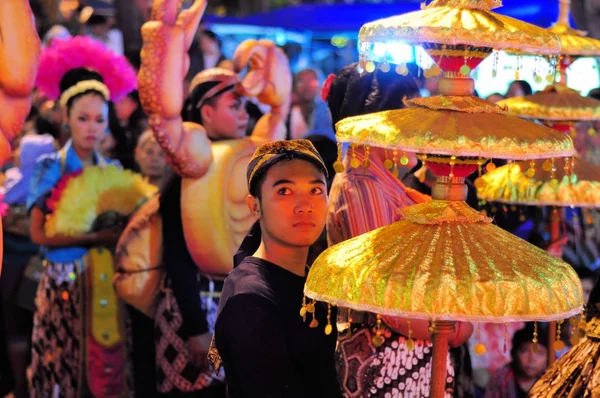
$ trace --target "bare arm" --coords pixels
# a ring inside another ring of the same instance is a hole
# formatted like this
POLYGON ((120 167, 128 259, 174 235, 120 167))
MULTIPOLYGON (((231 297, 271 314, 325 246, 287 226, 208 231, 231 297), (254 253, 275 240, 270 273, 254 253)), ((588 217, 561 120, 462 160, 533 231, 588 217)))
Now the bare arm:
POLYGON ((120 235, 120 231, 114 229, 110 229, 83 234, 79 236, 71 236, 57 235, 52 237, 48 237, 45 232, 45 215, 38 207, 34 206, 31 211, 30 226, 30 230, 31 240, 36 244, 44 246, 55 247, 87 246, 94 245, 112 244, 116 243, 120 235))

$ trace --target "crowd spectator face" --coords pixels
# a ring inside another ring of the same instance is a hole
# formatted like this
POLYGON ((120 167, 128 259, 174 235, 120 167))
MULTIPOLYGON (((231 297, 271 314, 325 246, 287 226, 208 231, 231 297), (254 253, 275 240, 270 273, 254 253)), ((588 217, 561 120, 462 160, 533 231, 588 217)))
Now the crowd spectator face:
POLYGON ((547 349, 544 345, 537 343, 537 350, 533 350, 533 342, 524 342, 518 348, 516 352, 517 360, 517 370, 525 376, 529 378, 539 378, 545 370, 547 365, 547 355, 548 357, 547 349))
POLYGON ((319 89, 319 85, 317 73, 312 70, 304 70, 299 72, 296 76, 296 81, 294 89, 296 95, 297 101, 307 103, 314 102, 318 93, 319 89))
POLYGON ((163 178, 168 171, 169 167, 163 152, 161 148, 154 138, 150 138, 140 142, 142 144, 136 148, 136 159, 142 175, 151 179, 159 180, 163 178))
POLYGON ((138 108, 137 102, 129 96, 127 96, 115 103, 115 111, 117 116, 119 120, 122 124, 126 124, 129 120, 134 111, 138 108))

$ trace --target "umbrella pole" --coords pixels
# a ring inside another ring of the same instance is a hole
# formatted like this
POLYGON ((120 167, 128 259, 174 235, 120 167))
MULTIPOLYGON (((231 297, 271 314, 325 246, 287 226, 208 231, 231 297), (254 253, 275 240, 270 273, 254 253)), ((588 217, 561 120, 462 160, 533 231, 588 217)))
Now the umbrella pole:
MULTIPOLYGON (((560 211, 555 207, 551 210, 550 221, 550 225, 551 243, 558 241, 560 237, 561 215, 560 211)), ((554 343, 556 339, 557 327, 557 323, 553 321, 549 323, 548 336, 548 367, 555 362, 556 354, 554 346, 554 343)))
POLYGON ((444 398, 446 389, 446 381, 447 359, 449 347, 449 335, 454 332, 454 328, 455 322, 451 321, 432 321, 431 326, 433 349, 432 368, 431 391, 430 398, 444 398))
MULTIPOLYGON (((430 398, 445 398, 445 393, 446 379, 447 359, 449 347, 449 335, 454 332, 455 321, 447 321, 433 320, 430 325, 430 330, 432 334, 433 351, 430 398)), ((432 195, 433 199, 455 201, 462 201, 466 200, 467 194, 467 187, 464 182, 464 178, 459 177, 437 176, 436 181, 432 188, 432 195)))

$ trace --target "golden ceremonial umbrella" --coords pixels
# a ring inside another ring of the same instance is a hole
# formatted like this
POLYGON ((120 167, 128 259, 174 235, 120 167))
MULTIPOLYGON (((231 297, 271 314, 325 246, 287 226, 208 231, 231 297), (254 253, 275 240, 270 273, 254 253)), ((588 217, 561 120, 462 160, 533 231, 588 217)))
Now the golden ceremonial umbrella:
MULTIPOLYGON (((533 161, 507 165, 493 170, 476 180, 475 184, 479 199, 487 201, 518 205, 553 206, 550 221, 550 237, 552 242, 558 241, 560 236, 560 214, 555 207, 600 207, 600 168, 584 160, 576 158, 566 159, 563 165, 554 164, 554 160, 542 162, 533 161)), ((593 120, 600 117, 600 101, 590 98, 581 96, 578 92, 563 85, 553 85, 540 92, 527 96, 510 98, 499 102, 498 105, 507 108, 509 114, 526 119, 538 120, 545 125, 566 133, 571 131, 576 121, 593 120)), ((555 361, 555 346, 550 344, 548 355, 550 365, 555 361)), ((549 340, 554 342, 556 330, 551 324, 549 340)))
POLYGON ((510 98, 499 101, 497 105, 507 109, 508 114, 525 119, 535 120, 539 120, 546 125, 563 131, 574 122, 583 121, 595 120, 600 118, 600 101, 593 98, 581 96, 577 91, 562 85, 552 85, 547 87, 543 90, 527 96, 510 98))
POLYGON ((586 32, 581 31, 571 28, 569 24, 570 4, 571 0, 559 0, 559 14, 558 21, 552 27, 548 28, 548 31, 558 36, 561 42, 560 59, 559 63, 561 76, 561 83, 566 85, 566 69, 577 59, 581 57, 596 57, 600 56, 600 40, 588 37, 586 32))
MULTIPOLYGON (((388 54, 380 57, 373 47, 378 43, 400 42, 423 45, 444 74, 437 85, 442 96, 406 101, 409 108, 353 117, 340 121, 336 126, 338 141, 358 145, 383 147, 398 151, 419 152, 424 163, 439 177, 432 190, 433 201, 404 214, 407 219, 329 248, 313 263, 304 292, 308 297, 375 313, 413 316, 431 320, 433 343, 432 398, 443 397, 449 334, 454 329, 454 321, 476 319, 502 323, 515 320, 549 320, 562 318, 578 311, 582 304, 581 286, 573 270, 566 264, 517 238, 511 238, 484 219, 478 219, 463 203, 467 193, 464 179, 490 158, 527 159, 566 157, 574 155, 573 144, 569 137, 551 129, 508 116, 502 108, 473 97, 474 84, 469 72, 496 48, 541 55, 556 54, 561 46, 558 38, 543 29, 490 12, 501 1, 435 0, 421 11, 373 22, 364 26, 359 36, 360 67, 369 73, 378 68, 383 72, 390 71, 388 54), (545 306, 537 306, 531 292, 544 290, 545 306), (445 306, 425 298, 440 299, 452 291, 451 302, 445 306), (532 300, 532 307, 516 309, 515 302, 526 303, 532 300), (551 271, 553 282, 549 281, 543 267, 551 271), (507 257, 506 244, 510 245, 513 259, 507 257), (523 253, 529 261, 522 261, 517 253, 523 253), (406 300, 414 295, 424 299, 406 300), (505 250, 490 250, 495 245, 505 250), (427 276, 421 270, 431 270, 427 276)), ((395 72, 405 74, 406 70, 399 64, 395 72)), ((360 163, 354 158, 350 166, 359 167, 360 163)), ((368 155, 363 166, 369 166, 368 155)))
POLYGON ((600 207, 600 167, 579 158, 574 158, 571 164, 565 164, 566 168, 554 166, 555 171, 552 171, 552 166, 545 162, 536 161, 512 163, 495 169, 476 180, 477 194, 480 200, 510 204, 539 206, 576 207, 600 207))

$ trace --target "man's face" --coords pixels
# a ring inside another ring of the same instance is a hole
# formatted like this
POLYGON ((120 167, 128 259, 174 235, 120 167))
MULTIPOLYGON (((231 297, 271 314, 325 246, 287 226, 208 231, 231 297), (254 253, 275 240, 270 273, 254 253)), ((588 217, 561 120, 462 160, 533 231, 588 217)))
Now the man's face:
POLYGON ((261 198, 259 202, 261 227, 265 238, 280 245, 288 247, 308 247, 315 243, 325 227, 328 205, 327 189, 325 175, 311 163, 301 159, 281 160, 269 169, 261 186, 261 198))
POLYGON ((245 136, 249 118, 245 108, 245 98, 241 97, 233 92, 233 90, 229 90, 220 95, 212 104, 207 104, 202 107, 203 124, 209 137, 216 140, 242 138, 245 136))
POLYGON ((317 95, 319 87, 318 79, 315 73, 311 71, 305 71, 298 74, 295 88, 295 92, 299 100, 303 102, 310 102, 314 101, 317 95))

